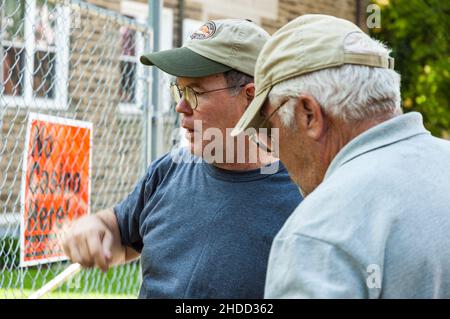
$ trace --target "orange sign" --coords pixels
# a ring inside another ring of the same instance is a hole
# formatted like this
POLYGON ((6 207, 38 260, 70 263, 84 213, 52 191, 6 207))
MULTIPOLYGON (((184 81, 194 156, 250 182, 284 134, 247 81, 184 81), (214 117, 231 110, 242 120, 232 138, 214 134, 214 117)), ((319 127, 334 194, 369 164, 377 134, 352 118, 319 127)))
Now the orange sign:
POLYGON ((21 267, 67 259, 58 240, 58 233, 64 221, 74 219, 89 213, 90 187, 90 171, 92 140, 92 123, 67 119, 44 115, 31 113, 29 117, 24 155, 22 183, 21 253, 21 267))

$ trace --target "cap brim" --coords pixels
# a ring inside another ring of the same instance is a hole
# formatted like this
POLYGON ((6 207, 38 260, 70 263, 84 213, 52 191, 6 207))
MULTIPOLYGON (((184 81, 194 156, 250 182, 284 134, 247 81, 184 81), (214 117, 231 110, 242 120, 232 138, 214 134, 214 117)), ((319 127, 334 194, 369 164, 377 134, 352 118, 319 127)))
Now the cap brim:
POLYGON ((260 116, 260 110, 264 103, 270 91, 271 87, 268 87, 257 95, 255 97, 245 112, 231 132, 231 136, 236 136, 240 134, 249 128, 253 128, 258 129, 265 119, 260 116))
POLYGON ((203 77, 228 71, 232 69, 231 67, 225 65, 204 57, 201 55, 189 49, 183 47, 179 48, 146 54, 145 54, 140 57, 140 61, 142 64, 151 66, 154 65, 165 72, 177 77, 203 77))

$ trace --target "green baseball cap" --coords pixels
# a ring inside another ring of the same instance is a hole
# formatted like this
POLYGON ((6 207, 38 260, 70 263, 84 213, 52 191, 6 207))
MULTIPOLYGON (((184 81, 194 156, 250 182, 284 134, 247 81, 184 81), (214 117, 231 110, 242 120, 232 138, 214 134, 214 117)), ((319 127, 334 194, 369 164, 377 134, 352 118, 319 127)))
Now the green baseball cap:
POLYGON ((254 77, 255 64, 258 56, 264 44, 270 37, 268 33, 263 29, 249 20, 233 19, 224 19, 220 20, 209 21, 204 24, 195 32, 190 36, 190 40, 183 46, 184 47, 145 54, 140 57, 141 64, 150 65, 154 65, 167 73, 179 77, 202 77, 225 72, 232 69, 240 71, 254 77))
POLYGON ((387 53, 360 52, 352 51, 352 45, 348 42, 349 36, 357 32, 359 39, 371 38, 354 24, 349 21, 326 15, 310 14, 298 17, 281 28, 266 42, 257 60, 255 74, 255 97, 230 134, 234 137, 249 128, 259 128, 264 120, 260 115, 260 110, 273 86, 283 81, 300 75, 327 68, 339 66, 346 64, 354 64, 393 69, 394 61, 387 53))

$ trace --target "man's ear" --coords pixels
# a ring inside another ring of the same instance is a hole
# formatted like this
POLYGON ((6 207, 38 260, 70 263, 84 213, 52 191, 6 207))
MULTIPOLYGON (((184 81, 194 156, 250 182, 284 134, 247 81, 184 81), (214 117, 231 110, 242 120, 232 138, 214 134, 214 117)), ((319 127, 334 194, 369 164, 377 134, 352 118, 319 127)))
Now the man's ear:
POLYGON ((254 83, 248 83, 239 91, 239 95, 237 97, 239 101, 239 105, 238 107, 240 112, 243 114, 246 110, 250 104, 254 97, 255 92, 255 88, 254 83))
POLYGON ((255 87, 254 83, 249 83, 244 86, 243 93, 244 91, 248 102, 249 103, 253 100, 255 93, 255 87))
POLYGON ((326 129, 326 120, 324 114, 320 105, 317 100, 313 97, 309 95, 301 95, 297 97, 296 114, 297 125, 301 127, 301 128, 308 136, 314 140, 319 140, 326 129))

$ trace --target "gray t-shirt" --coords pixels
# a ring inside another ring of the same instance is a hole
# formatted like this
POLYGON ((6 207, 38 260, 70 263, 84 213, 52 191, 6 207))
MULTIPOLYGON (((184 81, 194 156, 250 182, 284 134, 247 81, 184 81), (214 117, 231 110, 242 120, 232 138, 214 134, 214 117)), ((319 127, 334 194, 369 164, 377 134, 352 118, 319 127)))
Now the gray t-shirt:
POLYGON ((266 298, 450 298, 450 142, 433 137, 423 127, 421 114, 415 112, 399 116, 374 127, 355 138, 340 151, 332 162, 323 181, 299 206, 289 218, 274 240, 270 255, 265 294, 266 298))
POLYGON ((167 155, 152 163, 145 177, 140 180, 132 193, 123 201, 115 207, 123 244, 132 247, 141 253, 141 261, 143 280, 139 297, 144 298, 259 298, 263 297, 268 256, 273 238, 289 215, 300 202, 301 197, 297 187, 291 181, 282 163, 274 174, 261 174, 260 169, 241 172, 222 170, 200 160, 182 149, 177 153, 167 155), (173 160, 174 155, 184 154, 183 160, 173 160))

